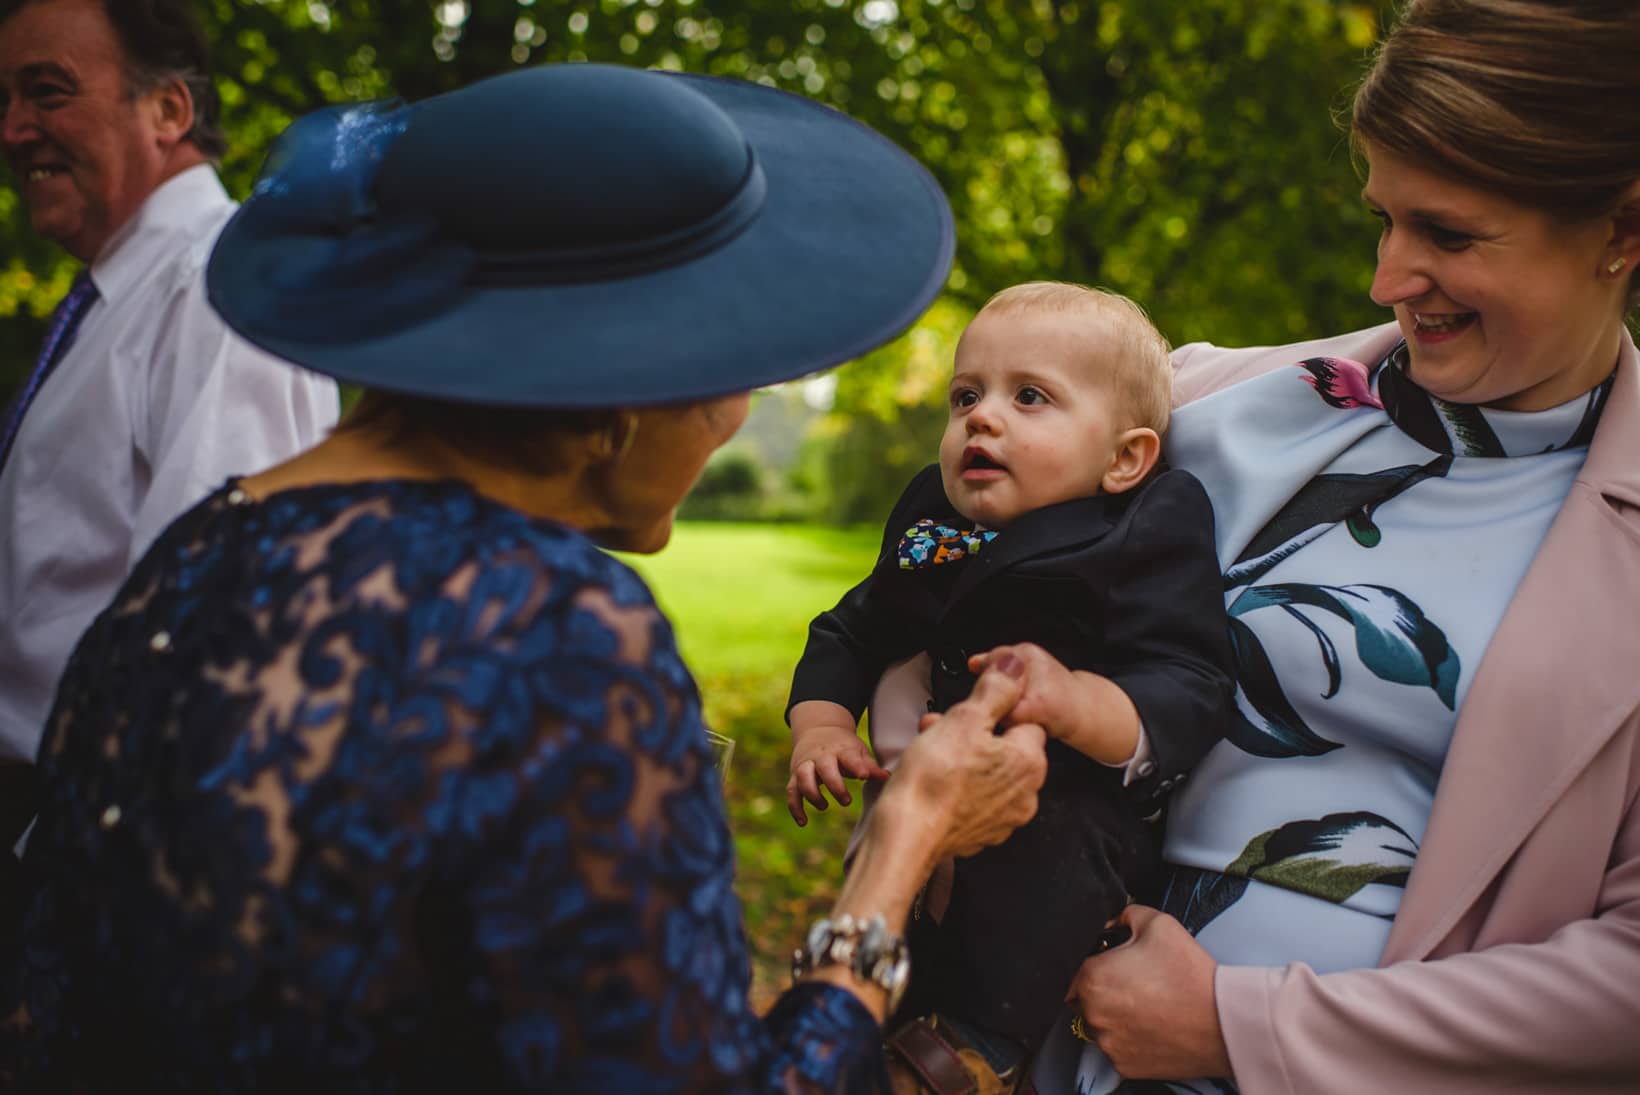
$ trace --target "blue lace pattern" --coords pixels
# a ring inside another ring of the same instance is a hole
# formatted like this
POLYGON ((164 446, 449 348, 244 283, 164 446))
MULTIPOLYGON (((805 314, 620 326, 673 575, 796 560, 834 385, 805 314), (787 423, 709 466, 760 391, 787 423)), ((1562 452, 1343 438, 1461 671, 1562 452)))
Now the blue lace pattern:
POLYGON ((827 986, 800 986, 760 1022, 746 1002, 749 969, 724 809, 694 685, 663 617, 637 575, 574 532, 485 501, 459 484, 387 483, 305 488, 251 503, 224 487, 162 535, 72 657, 40 753, 48 797, 25 857, 31 891, 22 946, 0 983, 0 1068, 11 1062, 21 1089, 125 1090, 129 1083, 178 1092, 504 1090, 613 1093, 867 1090, 881 1083, 878 1028, 853 995, 827 986))

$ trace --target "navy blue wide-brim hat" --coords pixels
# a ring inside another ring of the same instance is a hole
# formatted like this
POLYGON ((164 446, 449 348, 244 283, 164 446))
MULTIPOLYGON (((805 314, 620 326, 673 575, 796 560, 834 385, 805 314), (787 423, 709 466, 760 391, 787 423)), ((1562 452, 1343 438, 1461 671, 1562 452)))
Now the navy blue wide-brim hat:
POLYGON ((230 325, 250 342, 309 369, 371 388, 468 403, 565 408, 654 404, 725 394, 799 377, 860 355, 905 330, 938 295, 950 266, 955 234, 947 201, 930 175, 906 153, 864 125, 810 100, 744 81, 573 63, 522 70, 412 105, 378 104, 331 109, 300 119, 279 140, 253 193, 221 233, 208 267, 209 298, 230 325))

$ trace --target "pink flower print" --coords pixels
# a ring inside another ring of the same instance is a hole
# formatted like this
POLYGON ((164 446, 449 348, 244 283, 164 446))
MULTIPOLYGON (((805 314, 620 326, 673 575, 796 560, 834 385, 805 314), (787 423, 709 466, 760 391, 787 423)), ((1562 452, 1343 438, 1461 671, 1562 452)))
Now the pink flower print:
POLYGON ((1298 364, 1310 374, 1304 378, 1329 406, 1340 409, 1367 407, 1382 409, 1382 404, 1371 389, 1368 367, 1360 362, 1342 358, 1323 357, 1308 359, 1298 364))

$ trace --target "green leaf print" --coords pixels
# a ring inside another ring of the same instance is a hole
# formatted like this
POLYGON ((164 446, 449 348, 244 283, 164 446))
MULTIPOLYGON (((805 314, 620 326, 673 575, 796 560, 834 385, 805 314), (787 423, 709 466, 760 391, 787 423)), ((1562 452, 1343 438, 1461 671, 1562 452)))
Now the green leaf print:
POLYGON ((1465 455, 1497 458, 1508 455, 1478 406, 1449 403, 1443 400, 1431 398, 1432 403, 1449 426, 1458 443, 1462 446, 1465 455))
POLYGON ((1253 837, 1239 857, 1224 869, 1227 875, 1247 878, 1341 903, 1369 884, 1404 886, 1417 851, 1417 843, 1405 830, 1377 814, 1361 811, 1330 814, 1319 819, 1293 821, 1253 837))

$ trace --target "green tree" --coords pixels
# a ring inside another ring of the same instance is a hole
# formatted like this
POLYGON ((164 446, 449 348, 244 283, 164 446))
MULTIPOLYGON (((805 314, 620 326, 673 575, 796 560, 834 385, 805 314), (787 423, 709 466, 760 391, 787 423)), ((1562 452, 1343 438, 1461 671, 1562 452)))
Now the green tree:
POLYGON ((678 516, 681 520, 755 521, 761 517, 767 490, 761 467, 755 455, 745 449, 732 445, 717 453, 707 464, 680 508, 678 516))
MULTIPOLYGON (((949 299, 971 310, 993 291, 1018 281, 1051 278, 1109 287, 1141 302, 1175 344, 1203 338, 1233 345, 1290 341, 1371 323, 1383 315, 1368 299, 1376 227, 1358 201, 1359 180, 1333 111, 1343 107, 1387 7, 1318 0, 1157 0, 1100 3, 907 0, 885 29, 887 52, 905 51, 898 75, 876 86, 878 103, 856 104, 854 112, 917 151, 941 179, 956 211, 961 241, 949 299)), ((947 369, 955 332, 950 312, 927 318, 913 337, 842 372, 826 451, 831 514, 841 520, 875 519, 890 506, 904 471, 932 459, 943 416, 944 377, 928 375, 927 348, 938 344, 947 369)))
MULTIPOLYGON (((959 227, 959 253, 949 288, 955 302, 971 308, 997 287, 1028 278, 1054 277, 1108 285, 1142 300, 1174 340, 1205 337, 1226 341, 1289 339, 1365 321, 1371 226, 1360 212, 1348 152, 1328 117, 1375 35, 1380 4, 1309 0, 568 0, 206 0, 233 149, 223 166, 231 190, 243 195, 269 141, 291 118, 322 103, 396 95, 416 100, 522 64, 567 60, 608 61, 736 76, 774 84, 845 109, 919 154, 951 196, 959 227)), ((50 308, 67 286, 71 262, 30 234, 13 190, 1 192, 0 380, 14 380, 26 369, 50 308)), ((895 383, 896 357, 887 353, 870 369, 846 372, 844 388, 895 383)))

